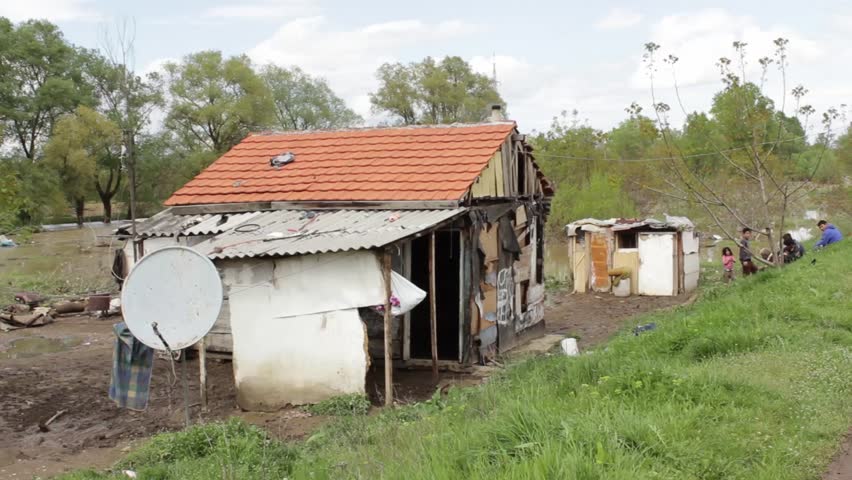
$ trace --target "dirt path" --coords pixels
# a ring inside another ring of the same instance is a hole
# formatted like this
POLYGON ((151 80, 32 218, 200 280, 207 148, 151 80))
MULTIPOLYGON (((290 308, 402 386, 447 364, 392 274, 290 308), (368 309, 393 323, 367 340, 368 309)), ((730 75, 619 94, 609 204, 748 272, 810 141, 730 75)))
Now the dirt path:
POLYGON ((834 460, 830 465, 826 473, 823 475, 822 480, 852 480, 852 430, 850 430, 841 446, 840 450, 834 460))
POLYGON ((670 297, 656 297, 634 296, 622 298, 607 294, 585 294, 551 293, 548 298, 548 307, 545 318, 547 332, 576 337, 581 350, 597 345, 605 341, 622 328, 629 319, 649 312, 673 307, 689 301, 689 294, 670 297))
MULTIPOLYGON (((115 318, 103 320, 86 317, 60 318, 56 323, 40 328, 18 330, 0 335, 0 478, 30 478, 34 475, 48 476, 83 467, 105 467, 115 462, 133 441, 159 432, 183 428, 182 391, 178 382, 173 388, 169 361, 155 359, 149 408, 144 412, 135 412, 117 408, 107 395, 110 379, 115 318), (67 412, 50 424, 50 432, 40 432, 38 425, 62 409, 67 412)), ((230 362, 208 361, 209 412, 202 414, 197 404, 190 409, 194 421, 205 421, 239 415, 283 438, 298 438, 313 430, 327 419, 307 416, 296 410, 270 415, 244 413, 236 409, 232 369, 230 362)), ((198 363, 191 359, 187 365, 191 402, 198 402, 198 363)))

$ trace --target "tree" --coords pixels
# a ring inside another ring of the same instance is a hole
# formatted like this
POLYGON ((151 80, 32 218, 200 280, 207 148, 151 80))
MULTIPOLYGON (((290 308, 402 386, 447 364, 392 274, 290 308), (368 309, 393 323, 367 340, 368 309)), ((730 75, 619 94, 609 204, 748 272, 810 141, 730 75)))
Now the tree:
POLYGON ((79 104, 91 104, 91 88, 83 79, 80 53, 66 41, 57 27, 47 21, 31 20, 12 28, 7 20, 0 21, 0 48, 2 72, 0 82, 0 117, 7 126, 7 132, 21 148, 26 158, 35 159, 39 148, 51 131, 54 123, 61 114, 73 111, 79 104))
POLYGON ((244 55, 224 59, 220 51, 204 51, 188 55, 179 63, 169 63, 165 65, 168 87, 171 98, 166 119, 166 127, 174 131, 185 144, 204 147, 218 153, 224 152, 240 141, 252 130, 260 130, 272 123, 273 116, 272 103, 268 88, 252 68, 249 58, 244 55))
MULTIPOLYGON (((809 193, 809 184, 819 170, 824 154, 811 163, 811 171, 802 179, 796 172, 797 166, 794 155, 805 148, 804 127, 815 110, 810 106, 800 104, 807 91, 802 85, 791 89, 790 94, 795 101, 794 118, 787 116, 787 39, 779 38, 774 41, 775 51, 774 58, 765 57, 758 60, 761 72, 759 83, 747 81, 746 43, 734 41, 735 60, 722 57, 718 62, 724 88, 714 98, 711 117, 715 123, 713 136, 708 139, 720 161, 721 172, 725 175, 724 182, 710 181, 698 171, 677 142, 677 133, 671 128, 668 115, 671 107, 657 99, 653 81, 659 65, 657 58, 659 45, 647 43, 644 57, 651 80, 651 92, 658 125, 668 153, 668 176, 663 178, 670 191, 659 193, 688 202, 695 202, 704 209, 726 236, 739 243, 730 227, 749 228, 766 236, 772 251, 780 247, 780 232, 784 231, 789 206, 809 193), (784 88, 779 107, 762 92, 770 65, 777 65, 784 88)), ((823 133, 821 137, 821 152, 826 152, 833 137, 832 126, 839 116, 836 109, 830 107, 823 115, 823 133)), ((686 111, 681 103, 674 68, 678 61, 676 56, 670 55, 663 61, 672 67, 678 103, 686 115, 686 111)), ((780 265, 782 260, 780 255, 775 255, 775 264, 780 265)), ((754 255, 755 260, 762 261, 759 256, 754 255)))
POLYGON ((443 124, 461 122, 478 122, 487 117, 489 105, 504 103, 496 89, 493 80, 484 75, 474 72, 468 63, 459 57, 447 56, 438 63, 430 56, 420 62, 403 65, 399 63, 381 65, 376 74, 380 84, 379 89, 369 95, 374 111, 388 114, 397 117, 402 124, 443 124))
POLYGON ((163 106, 163 83, 159 73, 149 73, 144 80, 133 72, 135 32, 135 24, 129 24, 125 22, 116 28, 116 37, 111 37, 107 31, 104 37, 104 46, 105 56, 92 53, 89 71, 99 97, 101 110, 121 129, 124 152, 124 166, 129 178, 129 211, 132 238, 136 239, 136 191, 144 177, 137 176, 137 161, 136 148, 137 138, 149 123, 151 114, 155 108, 163 106))
POLYGON ((275 126, 285 131, 294 130, 309 130, 343 128, 359 124, 362 120, 356 113, 347 107, 344 101, 333 92, 324 79, 311 77, 296 66, 288 69, 273 65, 268 65, 261 71, 261 77, 269 90, 274 106, 275 126))
POLYGON ((838 163, 841 169, 841 175, 852 175, 852 122, 846 126, 845 132, 837 139, 835 150, 838 163))
POLYGON ((137 147, 137 156, 138 177, 146 180, 140 183, 136 198, 139 203, 138 208, 148 212, 155 212, 162 208, 162 202, 214 160, 218 154, 207 150, 187 149, 175 138, 173 133, 168 131, 162 131, 140 135, 137 147))
POLYGON ((580 184, 587 183, 591 178, 595 170, 601 167, 599 160, 603 160, 604 142, 605 136, 603 132, 593 128, 580 120, 579 113, 575 110, 570 113, 563 111, 558 117, 554 117, 549 130, 532 136, 531 142, 535 149, 536 160, 546 176, 558 186, 572 184, 580 184))
POLYGON ((552 213, 548 223, 561 230, 567 223, 584 218, 628 218, 638 215, 638 210, 635 204, 623 187, 623 183, 620 177, 616 175, 610 175, 604 172, 595 172, 587 183, 564 185, 558 189, 552 203, 552 213))
POLYGON ((74 113, 63 117, 58 121, 53 134, 45 149, 45 156, 47 164, 56 170, 61 180, 61 187, 66 197, 74 206, 78 225, 82 225, 85 201, 94 188, 102 200, 105 213, 104 221, 109 222, 111 213, 111 201, 121 183, 121 132, 115 124, 99 113, 87 107, 80 106, 74 113))

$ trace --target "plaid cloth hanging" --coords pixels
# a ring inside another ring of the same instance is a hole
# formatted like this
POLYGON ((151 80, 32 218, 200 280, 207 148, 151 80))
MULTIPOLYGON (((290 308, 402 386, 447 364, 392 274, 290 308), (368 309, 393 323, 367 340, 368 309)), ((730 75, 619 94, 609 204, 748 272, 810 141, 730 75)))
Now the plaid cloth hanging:
POLYGON ((150 382, 153 366, 154 350, 134 337, 125 323, 121 322, 114 325, 114 330, 116 337, 113 358, 112 374, 109 392, 109 396, 119 407, 135 410, 145 410, 148 402, 150 382))

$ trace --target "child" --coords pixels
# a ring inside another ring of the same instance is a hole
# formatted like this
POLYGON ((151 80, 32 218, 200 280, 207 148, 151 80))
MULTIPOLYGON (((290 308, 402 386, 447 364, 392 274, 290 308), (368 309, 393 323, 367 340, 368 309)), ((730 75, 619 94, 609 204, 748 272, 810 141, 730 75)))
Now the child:
POLYGON ((722 261, 724 269, 724 279, 725 283, 728 283, 734 279, 734 265, 736 261, 731 249, 728 247, 724 247, 722 253, 722 261))

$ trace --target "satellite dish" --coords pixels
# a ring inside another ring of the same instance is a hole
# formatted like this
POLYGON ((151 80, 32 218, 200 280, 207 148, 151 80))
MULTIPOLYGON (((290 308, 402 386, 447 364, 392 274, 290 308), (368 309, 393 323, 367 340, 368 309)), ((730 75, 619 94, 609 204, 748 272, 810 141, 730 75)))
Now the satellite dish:
POLYGON ((161 249, 146 255, 134 266, 124 283, 121 299, 124 319, 132 334, 149 347, 160 350, 167 350, 154 326, 173 352, 194 345, 207 334, 214 324, 220 312, 223 297, 221 279, 213 263, 205 256, 190 248, 175 246, 161 249))

